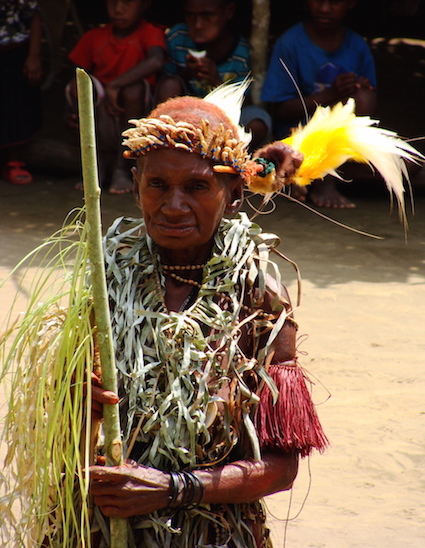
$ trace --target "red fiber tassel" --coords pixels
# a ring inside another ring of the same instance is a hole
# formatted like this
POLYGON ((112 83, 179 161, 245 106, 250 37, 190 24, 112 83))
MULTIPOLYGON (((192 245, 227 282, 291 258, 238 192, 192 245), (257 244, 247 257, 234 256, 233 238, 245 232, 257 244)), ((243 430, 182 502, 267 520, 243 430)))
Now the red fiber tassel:
POLYGON ((302 368, 297 364, 296 359, 279 364, 270 366, 268 373, 275 383, 279 394, 278 400, 274 404, 272 395, 268 386, 264 385, 260 394, 260 402, 256 410, 255 423, 257 433, 261 447, 265 449, 274 449, 279 448, 286 451, 297 450, 301 456, 308 456, 314 448, 323 453, 329 442, 324 433, 311 398, 306 382, 307 378, 302 368))

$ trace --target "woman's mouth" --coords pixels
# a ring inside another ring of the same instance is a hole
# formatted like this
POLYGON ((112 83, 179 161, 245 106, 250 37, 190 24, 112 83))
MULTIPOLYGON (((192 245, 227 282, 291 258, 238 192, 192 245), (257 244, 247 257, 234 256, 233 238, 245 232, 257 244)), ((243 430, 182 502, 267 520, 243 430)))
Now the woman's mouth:
POLYGON ((195 229, 193 224, 188 224, 184 223, 180 224, 168 223, 160 223, 156 225, 156 230, 161 234, 165 236, 174 237, 184 237, 186 236, 195 229))

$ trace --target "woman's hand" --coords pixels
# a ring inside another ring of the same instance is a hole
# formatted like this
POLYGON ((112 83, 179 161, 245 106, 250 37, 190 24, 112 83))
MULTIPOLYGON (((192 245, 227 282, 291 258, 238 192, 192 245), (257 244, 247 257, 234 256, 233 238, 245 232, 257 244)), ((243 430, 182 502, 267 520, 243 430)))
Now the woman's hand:
POLYGON ((276 180, 282 185, 286 185, 291 184, 291 179, 302 164, 304 157, 302 153, 294 149, 281 141, 275 141, 259 149, 255 152, 254 157, 258 157, 263 158, 275 165, 276 173, 276 180))
POLYGON ((150 513, 160 509, 166 507, 169 501, 170 481, 170 475, 154 468, 145 467, 131 461, 119 466, 112 467, 94 466, 90 467, 90 490, 95 502, 106 516, 123 518, 150 513))

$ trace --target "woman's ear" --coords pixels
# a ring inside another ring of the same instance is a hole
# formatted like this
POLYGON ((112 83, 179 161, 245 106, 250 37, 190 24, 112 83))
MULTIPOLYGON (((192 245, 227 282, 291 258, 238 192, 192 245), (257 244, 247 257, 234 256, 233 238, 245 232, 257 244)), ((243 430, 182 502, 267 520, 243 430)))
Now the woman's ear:
POLYGON ((230 216, 238 213, 241 208, 243 201, 243 189, 244 183, 243 179, 239 176, 235 177, 232 177, 229 183, 230 189, 229 201, 228 202, 225 209, 225 214, 230 216))

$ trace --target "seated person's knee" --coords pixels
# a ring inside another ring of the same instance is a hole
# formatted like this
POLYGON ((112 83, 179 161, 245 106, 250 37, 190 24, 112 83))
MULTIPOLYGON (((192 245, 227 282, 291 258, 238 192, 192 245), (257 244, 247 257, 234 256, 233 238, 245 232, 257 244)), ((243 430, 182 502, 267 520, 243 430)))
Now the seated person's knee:
POLYGON ((143 104, 146 93, 146 82, 142 81, 142 82, 135 83, 120 89, 121 98, 124 103, 136 103, 143 104))
POLYGON ((157 104, 163 102, 169 98, 184 95, 186 94, 186 91, 183 80, 178 76, 163 76, 158 82, 156 87, 155 96, 155 103, 157 104))
POLYGON ((243 106, 239 123, 252 133, 252 138, 249 148, 252 151, 262 145, 265 141, 271 137, 272 120, 268 112, 256 105, 243 106))
POLYGON ((360 88, 354 93, 353 97, 355 101, 356 107, 355 111, 357 116, 374 115, 376 108, 376 96, 375 92, 364 88, 360 88))
POLYGON ((261 145, 265 141, 267 137, 269 132, 269 128, 263 120, 259 118, 255 118, 248 123, 246 127, 247 130, 251 131, 252 139, 250 145, 251 148, 254 149, 261 145))

